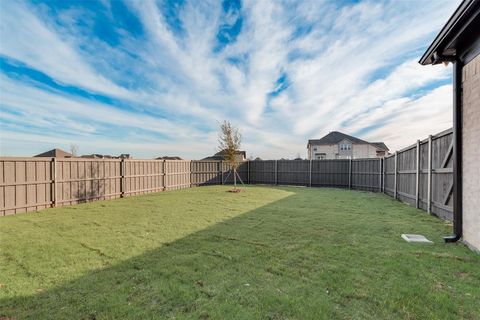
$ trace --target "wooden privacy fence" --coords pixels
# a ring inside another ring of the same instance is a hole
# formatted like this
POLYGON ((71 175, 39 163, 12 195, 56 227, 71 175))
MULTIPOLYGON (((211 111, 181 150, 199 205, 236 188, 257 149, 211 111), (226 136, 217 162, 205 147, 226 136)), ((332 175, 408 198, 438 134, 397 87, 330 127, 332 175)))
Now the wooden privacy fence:
POLYGON ((64 206, 92 200, 99 200, 110 199, 152 192, 190 187, 190 161, 97 159, 71 158, 0 158, 0 215, 5 215, 28 211, 34 211, 53 206, 64 206))
MULTIPOLYGON (((64 206, 94 200, 112 199, 153 192, 186 188, 194 186, 215 185, 234 182, 227 162, 219 161, 156 160, 61 158, 0 158, 0 216, 52 207, 64 206)), ((335 187, 386 193, 386 194, 448 220, 452 220, 452 190, 453 186, 452 165, 452 130, 447 130, 399 151, 384 159, 289 160, 271 160, 247 161, 239 163, 238 172, 243 182, 251 184, 292 185, 311 187, 335 187)))
POLYGON ((253 184, 294 185, 312 187, 329 187, 348 188, 362 190, 380 192, 382 187, 382 159, 337 159, 333 160, 280 160, 248 161, 248 182, 253 184))
POLYGON ((452 220, 453 212, 453 198, 452 194, 453 188, 453 161, 452 157, 453 143, 452 129, 449 129, 410 146, 396 152, 384 160, 384 192, 389 195, 404 202, 408 203, 435 215, 447 220, 452 220))
MULTIPOLYGON (((172 190, 204 185, 229 184, 233 183, 233 176, 230 171, 228 163, 221 161, 142 160, 66 158, 8 158, 0 158, 0 215, 7 215, 53 207, 65 206, 88 201, 111 199, 167 190, 172 190)), ((316 186, 325 186, 377 191, 381 191, 381 159, 356 159, 354 160, 282 160, 248 161, 240 163, 238 169, 239 176, 245 183, 258 184, 316 186)))
MULTIPOLYGON (((194 161, 189 161, 191 165, 191 186, 195 186, 212 185, 225 183, 230 184, 234 181, 232 173, 230 172, 230 168, 227 162, 221 161, 207 161, 201 160, 197 161, 193 160, 194 161)), ((240 162, 237 171, 243 182, 246 183, 248 179, 248 166, 247 162, 240 162)), ((240 182, 237 178, 237 182, 240 183, 240 182)))

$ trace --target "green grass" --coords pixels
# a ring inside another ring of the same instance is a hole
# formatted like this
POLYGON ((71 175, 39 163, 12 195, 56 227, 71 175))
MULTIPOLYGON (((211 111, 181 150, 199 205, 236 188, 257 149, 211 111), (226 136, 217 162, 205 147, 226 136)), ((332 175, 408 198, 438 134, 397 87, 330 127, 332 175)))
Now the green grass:
POLYGON ((334 189, 248 187, 246 192, 235 194, 225 192, 229 187, 215 186, 182 190, 46 210, 41 212, 0 218, 0 317, 42 319, 398 319, 480 319, 480 256, 470 251, 463 244, 444 244, 441 237, 451 232, 451 227, 438 219, 383 195, 334 189), (434 245, 408 244, 400 238, 400 233, 420 233, 435 241, 434 245))

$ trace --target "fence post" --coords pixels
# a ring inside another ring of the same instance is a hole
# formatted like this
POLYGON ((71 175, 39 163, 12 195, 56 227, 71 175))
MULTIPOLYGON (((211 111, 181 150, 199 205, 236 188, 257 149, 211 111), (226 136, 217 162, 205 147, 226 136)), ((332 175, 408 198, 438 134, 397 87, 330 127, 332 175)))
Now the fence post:
POLYGON ((224 183, 223 174, 223 160, 220 160, 219 163, 221 178, 221 185, 225 184, 224 183))
POLYGON ((419 191, 420 171, 420 140, 417 140, 416 147, 416 189, 415 197, 416 207, 418 210, 419 206, 419 191))
POLYGON ((350 156, 349 161, 349 189, 352 189, 352 159, 350 156))
POLYGON ((163 159, 162 167, 163 175, 163 189, 165 192, 166 188, 166 161, 167 160, 163 159))
POLYGON ((164 160, 164 178, 165 176, 164 180, 165 190, 169 189, 168 188, 168 174, 167 170, 168 172, 167 160, 164 160))
POLYGON ((57 173, 56 166, 56 159, 54 156, 52 159, 52 167, 51 171, 52 183, 52 203, 53 207, 56 207, 57 205, 57 176, 56 171, 57 173))
POLYGON ((379 158, 379 179, 378 184, 379 182, 378 191, 379 192, 383 191, 382 190, 382 171, 383 173, 382 169, 383 159, 381 158, 379 158))
POLYGON ((398 153, 396 150, 395 155, 395 157, 394 162, 395 160, 394 167, 394 199, 397 199, 397 175, 398 157, 398 153))
POLYGON ((382 193, 385 193, 385 184, 386 168, 386 158, 384 158, 386 157, 382 158, 382 193))
POLYGON ((279 184, 278 183, 278 160, 275 160, 275 185, 279 184))
POLYGON ((250 160, 247 160, 247 180, 248 182, 246 183, 250 184, 250 160))
POLYGON ((309 164, 309 187, 312 187, 312 159, 310 159, 309 164))
POLYGON ((120 189, 121 195, 119 195, 123 198, 125 194, 125 160, 123 157, 120 161, 120 189))
POLYGON ((192 168, 193 164, 192 160, 188 161, 190 162, 190 167, 189 165, 190 169, 190 188, 192 188, 193 184, 192 185, 193 177, 193 170, 192 168))
POLYGON ((428 140, 428 164, 427 193, 427 213, 431 213, 432 192, 432 137, 433 136, 429 135, 428 140))

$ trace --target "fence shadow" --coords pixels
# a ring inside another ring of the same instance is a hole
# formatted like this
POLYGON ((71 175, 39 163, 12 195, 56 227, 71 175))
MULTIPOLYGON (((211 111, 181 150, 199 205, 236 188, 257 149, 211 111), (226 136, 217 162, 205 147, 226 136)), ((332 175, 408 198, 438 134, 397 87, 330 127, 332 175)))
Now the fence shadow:
MULTIPOLYGON (((108 175, 104 172, 100 171, 100 163, 97 161, 89 161, 83 162, 82 170, 74 170, 75 174, 72 178, 72 170, 71 161, 66 162, 60 162, 57 166, 59 171, 63 171, 65 165, 68 169, 66 176, 62 172, 62 177, 59 177, 57 181, 57 189, 55 192, 55 201, 57 206, 64 206, 73 204, 91 202, 91 201, 108 199, 110 196, 106 190, 106 186, 109 180, 108 175)), ((74 164, 79 167, 79 162, 74 164)))

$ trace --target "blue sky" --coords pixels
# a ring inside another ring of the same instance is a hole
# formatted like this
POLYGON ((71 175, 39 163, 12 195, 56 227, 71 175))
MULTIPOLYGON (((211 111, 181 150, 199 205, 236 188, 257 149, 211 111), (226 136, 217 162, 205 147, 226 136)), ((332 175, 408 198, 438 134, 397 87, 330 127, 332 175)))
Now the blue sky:
POLYGON ((306 156, 306 141, 337 130, 373 141, 384 141, 393 151, 451 126, 451 68, 442 66, 420 66, 416 61, 458 5, 459 1, 267 1, 193 1, 183 0, 161 1, 0 1, 0 154, 6 156, 30 156, 55 147, 69 150, 71 144, 77 145, 80 153, 132 154, 137 158, 149 158, 165 155, 177 155, 192 159, 204 157, 216 151, 218 122, 226 118, 241 129, 243 136, 243 147, 249 156, 267 158, 292 158, 299 154, 306 156))

